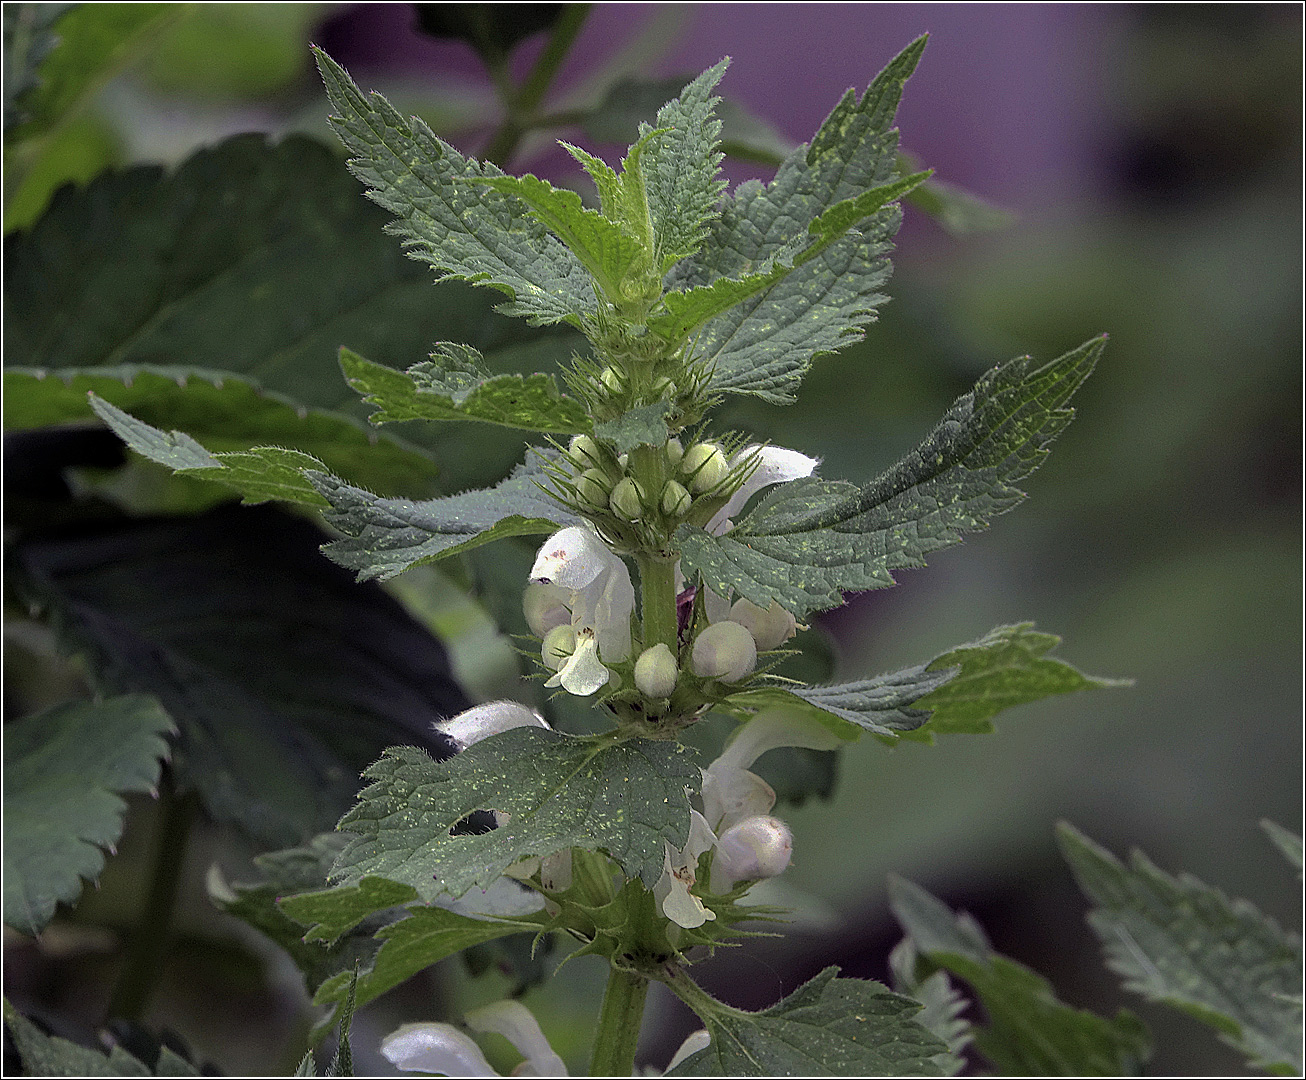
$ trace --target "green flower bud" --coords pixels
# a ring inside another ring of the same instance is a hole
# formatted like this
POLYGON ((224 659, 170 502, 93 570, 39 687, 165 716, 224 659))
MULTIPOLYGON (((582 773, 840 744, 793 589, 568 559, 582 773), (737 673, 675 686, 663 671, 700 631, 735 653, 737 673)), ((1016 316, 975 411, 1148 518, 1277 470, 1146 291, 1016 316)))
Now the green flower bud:
POLYGON ((611 395, 619 395, 625 391, 625 381, 623 377, 615 368, 605 367, 600 376, 600 382, 604 389, 611 395))
POLYGON ((676 481, 672 480, 666 483, 663 490, 661 500, 661 507, 664 514, 672 518, 678 518, 684 516, 688 511, 692 503, 692 497, 686 488, 676 481))
POLYGON ((691 664, 694 674, 704 678, 714 678, 726 682, 736 682, 755 670, 757 656, 756 644, 753 637, 745 627, 732 621, 723 621, 707 626, 694 641, 691 664))
POLYGON ((578 497, 582 503, 597 509, 606 509, 609 501, 610 485, 609 478, 601 470, 592 468, 586 470, 575 479, 574 484, 578 497))
POLYGON ((574 464, 581 469, 599 466, 603 459, 602 454, 595 440, 587 435, 576 435, 569 442, 568 455, 574 464))
POLYGON ((679 466, 681 473, 689 478, 689 489, 696 494, 701 494, 716 488, 726 477, 729 467, 725 457, 719 446, 714 443, 698 443, 686 450, 679 466))
POLYGON ((541 657, 545 666, 554 671, 558 671, 575 652, 577 641, 574 629, 569 625, 562 625, 554 628, 547 633, 542 641, 541 657))
POLYGON ((667 698, 675 688, 678 676, 678 667, 669 647, 664 643, 660 643, 645 650, 637 660, 634 669, 634 679, 636 687, 648 698, 667 698))
POLYGON ((665 400, 674 398, 677 390, 675 383, 670 379, 666 377, 661 377, 655 381, 651 389, 651 392, 654 398, 660 400, 665 400))
POLYGON ((609 501, 610 508, 615 515, 624 520, 632 522, 639 520, 643 513, 642 493, 634 479, 626 476, 613 488, 609 501))
POLYGON ((678 438, 670 438, 666 445, 666 460, 673 468, 679 465, 684 455, 684 449, 682 444, 678 438))

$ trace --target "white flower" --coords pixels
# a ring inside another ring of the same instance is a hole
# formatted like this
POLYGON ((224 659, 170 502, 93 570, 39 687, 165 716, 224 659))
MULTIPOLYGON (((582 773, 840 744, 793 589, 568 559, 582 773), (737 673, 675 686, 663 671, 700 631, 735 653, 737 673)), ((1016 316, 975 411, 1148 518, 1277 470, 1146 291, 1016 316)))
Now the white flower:
POLYGON ((575 650, 544 685, 551 687, 560 685, 569 692, 583 697, 595 692, 607 683, 612 674, 603 663, 615 663, 628 657, 631 647, 630 619, 634 608, 634 590, 626 564, 589 529, 574 525, 552 535, 539 550, 530 574, 532 584, 556 587, 571 615, 570 624, 576 636, 575 650))
POLYGON ((735 823, 720 836, 712 866, 711 887, 713 893, 728 892, 739 881, 748 880, 753 881, 775 877, 787 870, 792 854, 792 833, 785 823, 772 816, 752 816, 735 823))
POLYGON ((459 750, 483 739, 517 727, 532 726, 548 729, 549 725, 539 713, 528 707, 512 701, 500 700, 473 707, 449 719, 433 723, 434 729, 450 738, 459 750))
MULTIPOLYGON (((745 447, 731 457, 729 464, 732 469, 740 466, 756 454, 758 465, 740 487, 706 524, 706 531, 714 535, 722 535, 733 526, 732 517, 741 511, 750 498, 764 487, 812 476, 819 464, 819 460, 789 449, 755 444, 745 447)), ((703 606, 708 619, 712 623, 731 618, 729 598, 720 596, 707 588, 703 606)))
MULTIPOLYGON (((491 1068, 474 1040, 451 1025, 444 1023, 406 1024, 382 1040, 381 1054, 399 1069, 459 1077, 492 1077, 500 1075, 491 1068)), ((477 1032, 492 1032, 504 1036, 526 1058, 514 1071, 514 1076, 568 1076, 566 1066, 549 1045, 533 1015, 520 1002, 504 1000, 469 1012, 464 1016, 468 1027, 477 1032)))
MULTIPOLYGON (((490 1066, 476 1042, 458 1028, 446 1023, 415 1023, 402 1026, 382 1041, 381 1054, 400 1070, 439 1074, 452 1077, 491 1077, 500 1076, 490 1066)), ((551 1048, 533 1015, 520 1002, 504 1000, 467 1012, 464 1018, 470 1030, 480 1033, 492 1032, 504 1036, 526 1058, 512 1071, 514 1076, 557 1077, 569 1076, 565 1064, 551 1048)), ((709 1046, 709 1034, 700 1029, 687 1037, 668 1064, 668 1071, 688 1057, 709 1046)))
POLYGON ((731 469, 737 468, 756 454, 758 461, 756 468, 726 503, 709 521, 706 530, 715 535, 721 535, 731 527, 733 515, 738 513, 755 493, 768 486, 811 476, 819 464, 819 460, 785 448, 754 444, 745 447, 730 458, 731 469))
POLYGON ((721 755, 705 770, 702 791, 705 820, 719 835, 744 818, 767 814, 774 805, 775 793, 762 779, 747 769, 765 752, 781 746, 793 746, 832 751, 844 741, 805 712, 782 705, 761 711, 740 727, 721 755))
POLYGON ((703 816, 691 809, 691 824, 686 846, 678 850, 665 840, 665 869, 653 891, 656 902, 666 916, 679 926, 693 928, 715 919, 715 914, 704 906, 701 900, 689 891, 696 881, 696 870, 699 857, 714 846, 717 838, 703 816))
POLYGON ((768 815, 776 800, 774 789, 748 769, 764 752, 785 745, 824 750, 836 749, 844 741, 805 712, 782 706, 764 710, 742 725, 723 753, 704 772, 702 814, 691 809, 691 827, 685 848, 679 851, 666 842, 665 869, 653 892, 663 914, 682 927, 695 928, 716 917, 690 890, 695 885, 698 858, 715 847, 711 893, 728 892, 739 880, 772 878, 787 868, 793 840, 785 823, 768 815))
POLYGON ((704 1029, 699 1029, 688 1036, 669 1062, 666 1070, 668 1073, 685 1059, 701 1050, 706 1049, 710 1043, 709 1033, 704 1029))

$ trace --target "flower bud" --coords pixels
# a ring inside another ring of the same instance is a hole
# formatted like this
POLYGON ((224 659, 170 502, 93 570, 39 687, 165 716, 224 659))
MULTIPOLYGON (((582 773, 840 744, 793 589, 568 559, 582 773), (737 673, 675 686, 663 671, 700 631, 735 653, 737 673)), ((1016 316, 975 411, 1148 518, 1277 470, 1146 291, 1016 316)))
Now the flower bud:
POLYGON ((599 469, 592 468, 586 470, 576 477, 574 483, 577 494, 581 502, 597 509, 603 509, 607 507, 609 498, 609 481, 606 475, 599 469))
POLYGON ((594 439, 587 435, 576 435, 570 440, 568 448, 568 456, 577 467, 583 469, 600 466, 603 460, 603 455, 594 439))
POLYGON ((634 679, 636 687, 647 697, 659 699, 668 697, 675 688, 678 676, 678 667, 668 644, 660 643, 645 650, 637 660, 634 669, 634 679))
POLYGON ((576 634, 571 624, 555 626, 544 637, 541 649, 542 663, 552 671, 558 671, 576 650, 576 634))
POLYGON ((643 513, 642 494, 639 487, 634 479, 627 477, 619 481, 612 491, 609 501, 610 507, 613 513, 624 520, 633 522, 639 520, 643 513))
POLYGON ((678 438, 672 438, 667 441, 665 452, 667 462, 673 467, 678 466, 683 458, 684 454, 684 449, 682 444, 678 438))
POLYGON ((787 825, 778 819, 770 816, 754 816, 742 820, 725 831, 719 839, 713 867, 713 886, 717 884, 717 874, 729 879, 731 888, 735 882, 775 877, 788 868, 792 853, 792 835, 787 825))
POLYGON ((756 666, 757 650, 754 638, 744 626, 732 621, 723 621, 708 626, 700 632, 694 643, 692 654, 692 666, 694 673, 703 678, 715 678, 725 682, 736 682, 752 672, 756 666))
POLYGON ((685 487, 676 481, 670 479, 664 487, 661 499, 661 508, 664 514, 672 518, 679 518, 688 513, 692 503, 692 497, 685 487))
POLYGON ((796 634, 796 621, 793 615, 773 601, 769 609, 765 610, 745 599, 739 599, 730 608, 729 619, 742 625, 753 635, 759 651, 774 650, 796 634))
POLYGON ((625 391, 625 381, 621 373, 612 367, 604 367, 599 380, 603 388, 611 395, 619 395, 625 391))
POLYGON ((726 477, 729 467, 725 457, 719 446, 713 443, 698 443, 686 450, 679 466, 681 473, 689 477, 689 489, 696 494, 701 494, 717 487, 726 477))
POLYGON ((523 612, 532 633, 539 637, 544 637, 551 629, 571 623, 571 615, 566 606, 567 591, 555 586, 532 582, 528 584, 523 594, 523 612))
POLYGON ((665 377, 661 377, 654 382, 651 388, 651 392, 654 398, 660 400, 665 400, 674 398, 677 391, 675 383, 669 378, 665 377))

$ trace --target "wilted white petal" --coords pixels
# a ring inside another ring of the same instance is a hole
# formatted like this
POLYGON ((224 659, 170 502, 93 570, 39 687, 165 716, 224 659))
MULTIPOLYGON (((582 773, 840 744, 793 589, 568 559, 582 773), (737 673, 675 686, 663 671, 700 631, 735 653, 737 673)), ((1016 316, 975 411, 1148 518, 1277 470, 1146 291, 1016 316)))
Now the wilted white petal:
POLYGON ((524 705, 512 701, 502 700, 476 706, 447 720, 437 722, 434 726, 436 730, 446 735, 463 748, 490 736, 518 727, 529 726, 548 728, 548 724, 538 712, 524 705))
POLYGON ((380 1049, 381 1054, 400 1070, 433 1073, 453 1077, 493 1077, 499 1075, 489 1065, 478 1045, 467 1035, 446 1023, 419 1023, 404 1025, 383 1039, 380 1049))
POLYGON ((541 884, 552 892, 561 892, 570 888, 573 878, 572 850, 567 847, 543 859, 541 865, 541 884))
POLYGON ((579 696, 588 696, 606 685, 611 677, 611 673, 599 659, 598 643, 593 631, 586 627, 577 636, 577 646, 575 651, 546 683, 546 688, 560 685, 570 693, 579 696))
POLYGON ((706 531, 718 536, 729 527, 726 522, 741 510, 753 494, 770 485, 811 476, 819 464, 819 460, 786 448, 753 445, 743 448, 730 459, 731 468, 737 467, 756 453, 760 460, 755 470, 719 511, 707 522, 706 531))
POLYGON ((534 1017, 526 1007, 517 1001, 504 1000, 467 1012, 465 1018, 468 1025, 475 1032, 491 1032, 504 1036, 527 1059, 514 1071, 514 1075, 549 1077, 568 1076, 566 1066, 552 1049, 534 1017))
POLYGON ((668 1064, 666 1069, 668 1073, 687 1058, 709 1046, 710 1038, 708 1031, 703 1028, 690 1034, 680 1046, 668 1064))
POLYGON ((455 899, 447 896, 438 897, 432 902, 437 906, 473 918, 509 918, 528 915, 544 908, 544 897, 534 890, 524 886, 509 876, 501 876, 486 889, 473 888, 462 896, 455 899))

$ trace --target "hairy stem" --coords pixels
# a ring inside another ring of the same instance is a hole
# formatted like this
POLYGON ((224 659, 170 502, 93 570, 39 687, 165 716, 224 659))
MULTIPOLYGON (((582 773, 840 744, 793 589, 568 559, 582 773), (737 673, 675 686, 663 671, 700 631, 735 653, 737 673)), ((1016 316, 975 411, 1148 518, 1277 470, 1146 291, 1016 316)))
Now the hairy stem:
POLYGON ((514 90, 506 80, 506 63, 491 73, 507 113, 505 121, 480 156, 503 167, 527 132, 540 124, 535 112, 584 23, 592 4, 573 3, 565 6, 533 68, 519 87, 514 90))
POLYGON ((645 649, 661 643, 669 647, 674 657, 677 653, 678 622, 676 616, 675 561, 650 553, 641 553, 636 556, 640 573, 643 644, 645 649))
POLYGON ((140 1019, 157 986, 166 959, 171 919, 181 880, 189 834, 198 806, 197 797, 192 793, 176 793, 170 772, 161 779, 150 886, 140 920, 129 937, 125 960, 107 1010, 110 1018, 140 1019))
POLYGON ((611 969, 600 1013, 590 1072, 592 1076, 622 1077, 632 1076, 648 986, 647 979, 637 974, 615 966, 611 969))

